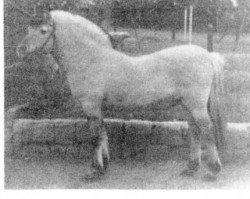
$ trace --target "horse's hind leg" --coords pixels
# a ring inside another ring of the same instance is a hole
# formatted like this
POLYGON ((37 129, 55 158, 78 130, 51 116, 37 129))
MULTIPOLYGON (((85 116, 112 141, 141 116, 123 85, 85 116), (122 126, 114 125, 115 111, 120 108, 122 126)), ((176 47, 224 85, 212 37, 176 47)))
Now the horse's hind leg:
POLYGON ((206 164, 207 168, 214 174, 216 174, 220 172, 222 166, 219 157, 216 145, 215 144, 215 140, 213 130, 213 125, 211 121, 210 117, 207 111, 207 107, 203 109, 193 111, 193 116, 198 127, 200 129, 202 142, 201 141, 202 152, 201 157, 201 161, 206 164))
POLYGON ((205 105, 203 108, 196 108, 191 111, 185 106, 186 110, 188 110, 191 115, 191 116, 188 122, 189 124, 189 131, 191 134, 191 144, 190 159, 186 169, 182 172, 182 175, 189 176, 194 174, 199 168, 201 161, 205 162, 209 170, 214 174, 218 173, 221 169, 221 165, 218 154, 215 144, 213 135, 212 130, 212 124, 205 105), (203 149, 204 148, 206 152, 203 155, 201 149, 201 144, 203 149))
POLYGON ((188 132, 191 136, 190 151, 190 158, 186 169, 184 169, 181 173, 182 176, 192 176, 197 172, 200 167, 201 159, 201 134, 193 118, 192 117, 188 119, 188 126, 189 124, 188 132))
POLYGON ((102 119, 98 118, 92 118, 88 119, 90 134, 95 135, 93 139, 92 138, 93 152, 93 156, 91 172, 85 176, 85 179, 92 180, 96 178, 98 178, 102 175, 106 173, 107 170, 110 157, 109 158, 108 140, 107 133, 103 123, 102 119))

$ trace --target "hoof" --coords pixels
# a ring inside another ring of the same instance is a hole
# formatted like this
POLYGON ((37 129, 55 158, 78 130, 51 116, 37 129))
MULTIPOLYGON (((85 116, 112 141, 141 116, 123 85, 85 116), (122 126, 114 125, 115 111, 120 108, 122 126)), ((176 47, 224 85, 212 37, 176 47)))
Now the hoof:
POLYGON ((208 163, 207 165, 208 169, 214 174, 218 174, 221 170, 221 166, 222 167, 220 163, 218 162, 214 162, 216 163, 208 163))
POLYGON ((206 175, 201 179, 205 182, 216 182, 217 181, 217 177, 213 175, 208 174, 206 175))
POLYGON ((195 175, 196 171, 194 170, 188 169, 183 170, 180 174, 180 176, 185 177, 193 177, 195 175))
POLYGON ((109 165, 109 158, 106 156, 104 156, 103 159, 103 167, 102 172, 105 173, 107 172, 109 165))
POLYGON ((98 172, 102 174, 105 174, 107 172, 109 165, 109 158, 106 156, 104 156, 103 159, 103 167, 95 161, 92 162, 92 168, 98 172))
POLYGON ((190 160, 188 164, 187 165, 187 169, 183 170, 180 175, 184 177, 190 177, 194 175, 199 169, 200 166, 199 161, 198 159, 193 159, 195 160, 190 160))
POLYGON ((96 170, 92 172, 87 174, 83 177, 83 181, 87 182, 91 182, 101 180, 103 177, 104 175, 105 174, 99 171, 96 170))
POLYGON ((83 177, 84 181, 90 182, 102 179, 105 175, 107 172, 109 164, 109 158, 106 156, 104 156, 103 159, 103 167, 101 166, 95 161, 92 162, 92 171, 88 174, 87 174, 83 177))

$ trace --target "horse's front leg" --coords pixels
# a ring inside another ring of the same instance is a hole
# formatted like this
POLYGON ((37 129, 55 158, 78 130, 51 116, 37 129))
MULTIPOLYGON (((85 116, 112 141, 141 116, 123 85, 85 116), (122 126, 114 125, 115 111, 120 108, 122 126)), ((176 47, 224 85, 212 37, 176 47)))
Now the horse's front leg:
POLYGON ((88 124, 90 133, 93 137, 91 142, 93 147, 93 158, 90 173, 88 173, 85 177, 86 180, 92 180, 97 179, 106 173, 108 167, 109 159, 110 159, 108 145, 108 139, 106 130, 104 124, 103 119, 101 116, 101 110, 93 107, 99 107, 97 106, 86 106, 86 103, 82 103, 83 105, 84 110, 88 116, 88 124))
POLYGON ((108 140, 107 133, 102 118, 96 118, 90 117, 88 120, 90 133, 95 136, 92 139, 93 151, 92 170, 89 177, 97 177, 106 173, 108 166, 109 159, 108 140))

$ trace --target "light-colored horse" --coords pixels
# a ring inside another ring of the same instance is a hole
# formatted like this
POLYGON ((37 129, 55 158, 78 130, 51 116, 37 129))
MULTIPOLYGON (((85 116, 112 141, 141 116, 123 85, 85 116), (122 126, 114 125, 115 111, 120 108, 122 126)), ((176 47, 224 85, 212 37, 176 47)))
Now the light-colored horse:
POLYGON ((117 51, 112 48, 107 35, 100 28, 84 18, 62 11, 52 11, 44 15, 38 23, 29 27, 29 33, 20 43, 17 48, 17 52, 20 57, 25 57, 30 54, 37 51, 42 51, 52 54, 67 78, 69 84, 73 95, 81 102, 83 109, 89 118, 90 130, 97 138, 93 143, 95 147, 94 153, 92 173, 88 177, 93 178, 98 177, 106 171, 109 159, 108 140, 105 128, 104 128, 101 108, 103 101, 116 105, 131 106, 145 106, 159 100, 163 100, 169 103, 180 103, 189 116, 188 121, 191 136, 191 144, 190 159, 186 169, 181 173, 184 175, 193 175, 198 169, 202 161, 205 162, 208 168, 212 173, 217 174, 221 169, 221 164, 215 143, 214 134, 221 135, 224 125, 221 113, 221 109, 222 78, 221 73, 223 69, 224 59, 218 54, 209 52, 197 46, 190 45, 168 48, 152 54, 136 57, 131 57, 117 51), (203 149, 201 140, 205 140, 203 149))

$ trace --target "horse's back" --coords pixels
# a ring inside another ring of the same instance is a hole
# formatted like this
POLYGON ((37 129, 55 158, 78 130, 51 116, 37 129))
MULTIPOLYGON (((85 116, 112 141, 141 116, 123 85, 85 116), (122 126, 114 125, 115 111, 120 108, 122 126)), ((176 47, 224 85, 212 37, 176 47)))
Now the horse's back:
POLYGON ((160 67, 162 63, 163 63, 167 64, 163 67, 170 67, 174 65, 176 65, 173 67, 192 67, 192 63, 194 62, 201 63, 209 62, 212 58, 211 53, 209 52, 205 49, 201 47, 194 45, 180 45, 182 46, 177 46, 169 48, 166 48, 148 55, 144 55, 142 56, 136 57, 137 61, 137 63, 144 65, 147 63, 149 63, 145 65, 147 65, 151 63, 155 64, 159 63, 160 67))
POLYGON ((180 45, 182 46, 177 46, 169 48, 167 48, 155 53, 154 54, 159 56, 165 59, 179 61, 185 60, 185 62, 188 58, 190 60, 196 60, 201 61, 203 60, 198 60, 202 55, 205 59, 209 57, 210 57, 210 52, 209 52, 205 49, 199 46, 193 45, 180 45))
MULTIPOLYGON (((213 72, 213 59, 217 56, 198 46, 192 45, 184 45, 182 46, 178 46, 165 49, 154 53, 150 55, 142 56, 137 58, 140 66, 139 68, 145 68, 150 76, 153 74, 164 74, 173 81, 178 81, 179 85, 180 82, 188 79, 190 83, 194 82, 194 81, 202 83, 206 83, 207 78, 210 79, 213 72)), ((188 82, 183 82, 183 86, 184 85, 188 86, 188 82)))

